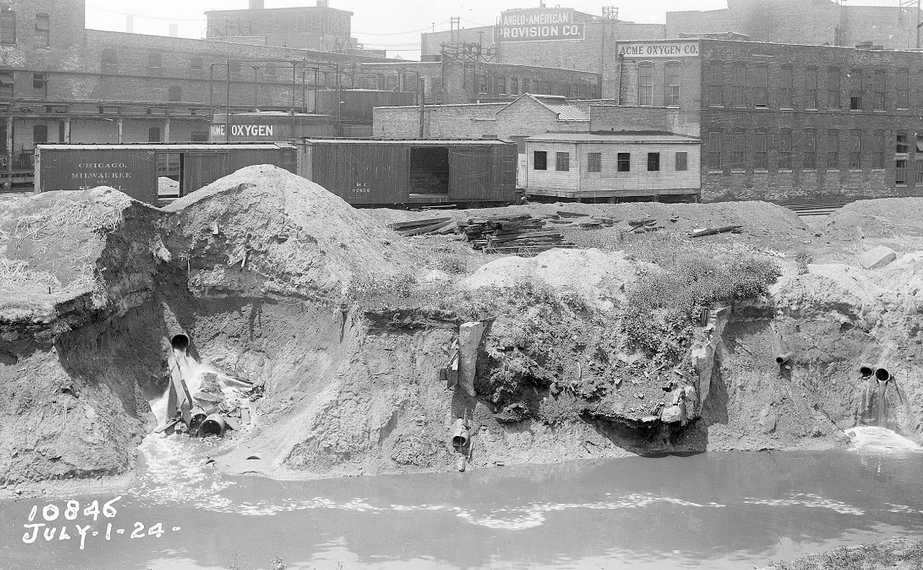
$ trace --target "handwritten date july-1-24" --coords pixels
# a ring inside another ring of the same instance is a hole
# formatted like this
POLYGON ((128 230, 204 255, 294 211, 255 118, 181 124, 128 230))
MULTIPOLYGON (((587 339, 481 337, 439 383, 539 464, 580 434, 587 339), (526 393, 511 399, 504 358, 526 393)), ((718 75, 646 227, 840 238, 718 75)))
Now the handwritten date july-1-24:
MULTIPOLYGON (((32 506, 27 523, 23 525, 26 530, 21 540, 26 544, 37 543, 41 537, 46 542, 71 540, 77 538, 80 542, 79 549, 84 550, 87 536, 96 537, 102 533, 107 541, 112 540, 113 535, 118 536, 130 531, 129 538, 136 539, 152 536, 159 539, 166 531, 159 521, 148 528, 141 522, 134 522, 132 529, 120 528, 111 521, 106 521, 105 530, 96 530, 96 524, 78 524, 77 519, 82 514, 84 518, 81 522, 88 523, 98 523, 101 514, 105 519, 115 519, 117 512, 115 504, 123 497, 119 496, 101 505, 97 499, 81 508, 80 502, 70 499, 62 509, 54 504, 47 504, 41 510, 41 520, 45 522, 38 522, 39 509, 38 505, 32 506), (68 522, 73 522, 74 537, 68 530, 68 522)), ((172 532, 179 531, 181 527, 171 527, 172 532)))

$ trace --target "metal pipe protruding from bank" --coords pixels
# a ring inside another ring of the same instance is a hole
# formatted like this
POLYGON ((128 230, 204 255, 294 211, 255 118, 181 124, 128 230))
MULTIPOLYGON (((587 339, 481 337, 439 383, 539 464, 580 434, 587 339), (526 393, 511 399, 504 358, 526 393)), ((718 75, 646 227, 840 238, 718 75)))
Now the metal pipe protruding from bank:
POLYGON ((176 333, 171 338, 171 344, 172 348, 184 351, 188 349, 190 342, 188 335, 184 333, 176 333))
POLYGON ((887 369, 883 368, 877 368, 875 371, 875 375, 876 379, 880 382, 886 382, 893 379, 893 377, 887 369))
POLYGON ((782 354, 781 354, 776 357, 776 363, 780 365, 788 364, 791 360, 793 356, 793 352, 787 352, 782 354))
POLYGON ((469 433, 467 423, 464 419, 460 418, 456 420, 453 430, 452 444, 455 449, 460 451, 468 445, 469 439, 469 433))
POLYGON ((205 437, 212 435, 222 438, 227 427, 224 417, 219 414, 215 413, 208 416, 199 427, 198 432, 198 436, 205 437))
POLYGON ((859 368, 859 371, 863 378, 867 378, 873 375, 874 371, 875 370, 871 367, 866 365, 864 365, 859 368))

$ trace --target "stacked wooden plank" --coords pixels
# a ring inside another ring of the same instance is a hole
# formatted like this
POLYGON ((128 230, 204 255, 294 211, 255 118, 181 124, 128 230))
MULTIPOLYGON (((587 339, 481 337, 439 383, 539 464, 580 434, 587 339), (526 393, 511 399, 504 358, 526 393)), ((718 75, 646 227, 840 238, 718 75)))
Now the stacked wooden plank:
POLYGON ((448 217, 444 217, 393 223, 387 226, 404 237, 410 236, 436 234, 445 234, 457 232, 457 226, 452 218, 448 217))
POLYGON ((512 216, 502 216, 486 218, 471 218, 465 223, 460 223, 459 227, 473 247, 491 253, 537 253, 553 248, 569 246, 559 231, 545 228, 545 219, 523 214, 512 216))

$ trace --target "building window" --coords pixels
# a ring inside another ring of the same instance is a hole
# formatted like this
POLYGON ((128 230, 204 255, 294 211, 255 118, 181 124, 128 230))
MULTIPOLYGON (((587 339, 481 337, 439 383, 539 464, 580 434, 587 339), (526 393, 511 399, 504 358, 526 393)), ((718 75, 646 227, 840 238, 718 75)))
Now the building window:
POLYGON ((732 134, 729 142, 731 147, 731 159, 730 170, 746 170, 745 145, 745 131, 737 131, 732 134))
POLYGON ((850 110, 861 110, 863 104, 862 100, 864 92, 864 88, 862 75, 862 71, 858 69, 853 69, 850 75, 851 82, 850 91, 850 110))
POLYGON ((757 132, 754 137, 754 170, 768 170, 768 137, 766 132, 757 132))
POLYGON ((0 13, 0 44, 5 45, 11 45, 16 43, 16 17, 15 12, 4 8, 0 13))
POLYGON ((724 104, 723 97, 723 87, 724 83, 723 70, 723 64, 720 62, 712 62, 709 67, 709 94, 708 92, 710 106, 721 106, 724 104))
POLYGON ((915 152, 917 154, 923 153, 923 132, 916 133, 915 152))
POLYGON ((782 67, 780 71, 779 82, 779 104, 780 108, 793 108, 793 71, 791 67, 782 67))
POLYGON ((518 78, 514 77, 510 79, 510 95, 519 95, 519 87, 518 78))
POLYGON ((639 67, 639 105, 644 106, 653 106, 653 64, 649 63, 642 63, 639 67))
POLYGON ((828 69, 827 80, 827 106, 831 109, 839 109, 841 105, 841 79, 840 70, 835 68, 828 69))
POLYGON ((160 133, 160 128, 156 127, 149 128, 149 133, 148 142, 161 142, 160 133))
POLYGON ((778 168, 781 170, 792 170, 793 140, 793 136, 791 131, 780 131, 779 146, 778 168))
POLYGON ((817 138, 816 131, 811 130, 807 130, 804 135, 803 158, 803 169, 810 170, 816 169, 816 156, 817 138))
POLYGON ((909 69, 905 68, 898 70, 897 74, 896 97, 895 106, 900 109, 905 109, 909 108, 909 69))
POLYGON ((598 152, 592 152, 587 155, 588 159, 587 170, 589 172, 597 172, 597 173, 602 171, 602 159, 601 161, 602 154, 598 152))
POLYGON ((488 79, 486 74, 479 74, 477 78, 478 79, 477 83, 478 87, 478 94, 488 94, 488 79))
POLYGON ((547 170, 547 151, 534 151, 534 159, 533 170, 547 170))
POLYGON ((14 93, 14 74, 10 71, 0 71, 0 97, 7 98, 11 98, 14 93))
POLYGON ((630 172, 631 168, 631 157, 630 153, 617 153, 617 172, 630 172))
POLYGON ((499 95, 507 95, 506 88, 506 77, 499 77, 497 80, 497 90, 499 95))
POLYGON ((884 131, 875 131, 875 138, 872 168, 879 169, 883 169, 885 162, 886 137, 884 131))
POLYGON ((112 73, 117 71, 118 65, 118 60, 117 51, 113 49, 103 49, 101 56, 101 64, 102 72, 107 73, 112 73))
POLYGON ((896 135, 896 154, 907 154, 909 151, 908 137, 906 132, 897 132, 896 135))
POLYGON ((862 167, 861 161, 862 143, 861 139, 862 139, 860 131, 850 131, 850 137, 851 141, 849 165, 850 169, 861 169, 862 167))
POLYGON ((170 86, 168 89, 168 101, 182 101, 182 91, 181 87, 177 86, 170 86))
POLYGON ((47 94, 48 79, 46 73, 33 73, 33 87, 34 93, 38 96, 45 97, 47 94))
POLYGON ((818 109, 817 70, 813 68, 809 68, 805 70, 805 77, 804 81, 805 89, 805 108, 810 109, 818 109))
POLYGON ((563 152, 556 152, 556 171, 569 171, 569 153, 563 152))
POLYGON ((708 168, 711 170, 721 170, 721 132, 708 132, 708 168))
POLYGON ((827 147, 827 162, 826 166, 827 170, 835 170, 839 169, 839 153, 840 147, 839 130, 828 130, 827 147))
POLYGON ((208 137, 209 135, 207 131, 191 131, 191 142, 208 142, 208 137))
POLYGON ((752 80, 751 95, 753 102, 756 107, 768 107, 768 88, 769 78, 768 67, 764 65, 758 65, 753 71, 752 80))
POLYGON ((895 160, 895 184, 898 186, 907 186, 907 160, 903 159, 895 160))
POLYGON ((158 52, 153 52, 149 54, 148 61, 148 67, 151 69, 160 69, 162 66, 162 54, 158 52))
POLYGON ((647 160, 647 170, 650 172, 655 172, 660 171, 660 153, 648 153, 647 160))
POLYGON ((919 160, 914 164, 916 164, 915 180, 917 186, 923 184, 923 160, 919 160))
POLYGON ((675 159, 675 171, 688 171, 688 156, 687 152, 676 152, 675 159))
POLYGON ((731 106, 746 106, 746 65, 743 63, 735 63, 733 67, 731 91, 731 106))
POLYGON ((665 67, 665 106, 678 106, 680 103, 680 65, 677 63, 668 63, 665 67))
POLYGON ((523 78, 522 81, 522 93, 530 93, 531 86, 531 82, 529 78, 523 78))
POLYGON ((190 60, 190 69, 195 70, 202 70, 204 67, 204 61, 202 57, 192 57, 190 60))
POLYGON ((48 142, 48 137, 47 126, 43 124, 38 124, 33 126, 33 143, 36 144, 44 143, 48 142))
POLYGON ((873 93, 873 102, 875 110, 885 110, 885 94, 886 78, 885 71, 881 70, 877 70, 874 72, 873 93))
POLYGON ((50 44, 50 23, 48 14, 39 13, 35 15, 35 47, 48 47, 50 44))

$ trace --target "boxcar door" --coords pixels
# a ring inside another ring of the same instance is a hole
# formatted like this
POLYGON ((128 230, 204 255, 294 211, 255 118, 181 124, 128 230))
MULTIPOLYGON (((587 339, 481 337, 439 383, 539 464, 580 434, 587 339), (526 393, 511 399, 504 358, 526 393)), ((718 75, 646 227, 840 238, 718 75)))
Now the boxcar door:
POLYGON ((191 151, 184 154, 182 180, 182 194, 186 195, 211 183, 229 173, 229 161, 227 151, 219 152, 205 152, 191 151))

